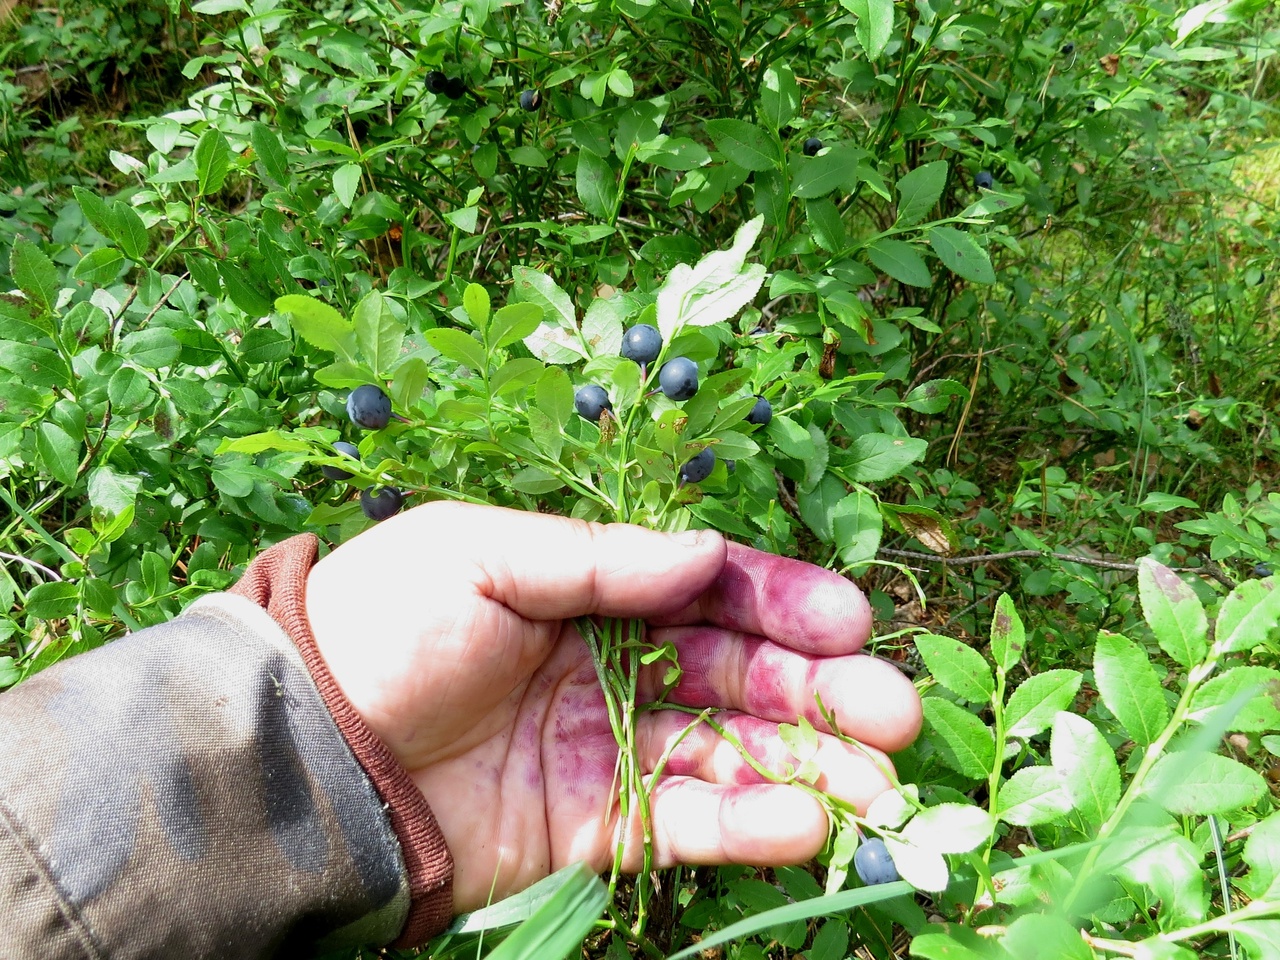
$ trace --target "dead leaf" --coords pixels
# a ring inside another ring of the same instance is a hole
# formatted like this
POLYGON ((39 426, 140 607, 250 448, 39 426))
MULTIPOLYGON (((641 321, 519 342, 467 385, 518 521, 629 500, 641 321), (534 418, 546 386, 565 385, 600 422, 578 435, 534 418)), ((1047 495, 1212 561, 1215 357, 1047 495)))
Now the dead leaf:
POLYGON ((1100 58, 1099 63, 1108 76, 1115 77, 1118 71, 1119 57, 1117 54, 1111 53, 1100 58))

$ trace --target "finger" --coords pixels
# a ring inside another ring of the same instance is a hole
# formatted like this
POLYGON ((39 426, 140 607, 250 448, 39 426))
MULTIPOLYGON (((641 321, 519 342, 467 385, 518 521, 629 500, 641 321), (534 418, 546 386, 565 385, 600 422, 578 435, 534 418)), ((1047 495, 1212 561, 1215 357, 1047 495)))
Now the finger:
MULTIPOLYGON (((675 777, 662 780, 651 791, 651 815, 655 866, 743 864, 757 866, 779 866, 805 863, 822 850, 828 835, 828 817, 817 800, 796 787, 781 785, 714 785, 696 779, 675 777)), ((626 825, 623 867, 631 873, 644 868, 642 824, 636 815, 626 825)))
MULTIPOLYGON (((911 682, 888 662, 863 655, 820 657, 792 650, 771 641, 710 627, 675 627, 651 631, 649 639, 658 646, 670 642, 676 648, 681 675, 677 684, 668 694, 669 701, 697 708, 718 707, 736 710, 777 723, 794 723, 802 716, 820 731, 832 732, 819 709, 815 693, 834 716, 841 733, 889 753, 903 748, 915 739, 923 718, 919 698, 911 682)), ((653 699, 661 689, 669 661, 660 661, 644 668, 639 683, 645 699, 653 699)))
MULTIPOLYGON (((729 740, 703 721, 690 729, 690 725, 696 718, 679 711, 646 712, 637 728, 637 745, 642 768, 651 772, 665 756, 662 776, 691 777, 719 785, 776 783, 744 758, 742 749, 759 765, 779 778, 801 766, 779 734, 779 724, 731 711, 720 712, 711 719, 729 735, 729 740)), ((872 800, 893 787, 887 775, 894 770, 890 760, 879 751, 844 742, 829 734, 817 734, 817 746, 811 757, 820 773, 812 785, 821 791, 853 805, 863 814, 872 800)))
POLYGON ((810 653, 833 654, 851 653, 861 648, 870 636, 871 612, 866 599, 854 584, 833 572, 803 562, 769 554, 729 542, 723 569, 704 593, 699 594, 689 606, 654 622, 669 624, 708 623, 769 638, 790 647, 810 653))
MULTIPOLYGON (((714 580, 724 564, 725 540, 713 531, 692 531, 674 536, 627 524, 595 524, 568 518, 495 507, 437 502, 406 512, 394 536, 414 539, 429 550, 448 543, 447 562, 457 575, 463 572, 484 596, 531 620, 550 620, 590 614, 620 617, 648 617, 685 607, 714 580)), ((374 530, 388 530, 400 517, 374 530)))

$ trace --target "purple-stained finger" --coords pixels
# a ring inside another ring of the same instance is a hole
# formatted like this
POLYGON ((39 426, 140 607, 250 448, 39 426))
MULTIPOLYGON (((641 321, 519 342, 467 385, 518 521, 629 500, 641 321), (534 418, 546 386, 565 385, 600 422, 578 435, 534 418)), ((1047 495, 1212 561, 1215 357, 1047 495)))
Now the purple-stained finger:
POLYGON ((771 555, 730 541, 723 569, 708 589, 687 608, 652 622, 659 624, 685 624, 708 623, 749 634, 764 636, 799 651, 828 655, 853 653, 862 647, 870 636, 871 612, 865 597, 854 584, 833 572, 797 560, 771 555))
MULTIPOLYGON (((768 640, 713 627, 674 627, 651 630, 649 640, 659 646, 670 641, 677 650, 681 675, 668 700, 695 708, 718 707, 737 710, 765 720, 789 724, 804 716, 819 731, 830 732, 814 697, 819 694, 824 706, 833 713, 842 734, 889 753, 911 744, 919 732, 922 716, 919 698, 912 683, 888 662, 860 654, 824 657, 796 651, 768 640)), ((653 699, 662 688, 663 677, 670 664, 664 660, 644 668, 639 684, 646 699, 653 699)))
MULTIPOLYGON (((681 711, 665 710, 643 713, 637 731, 637 748, 645 770, 652 772, 663 757, 667 758, 660 775, 695 778, 720 785, 777 783, 776 779, 761 772, 743 756, 743 750, 761 767, 780 778, 800 765, 780 736, 778 722, 763 720, 735 711, 722 711, 711 718, 732 740, 724 737, 704 721, 689 729, 697 717, 681 711)), ((872 800, 891 788, 892 763, 882 752, 842 741, 828 734, 818 734, 813 760, 820 774, 811 784, 822 791, 856 806, 863 814, 872 800)))

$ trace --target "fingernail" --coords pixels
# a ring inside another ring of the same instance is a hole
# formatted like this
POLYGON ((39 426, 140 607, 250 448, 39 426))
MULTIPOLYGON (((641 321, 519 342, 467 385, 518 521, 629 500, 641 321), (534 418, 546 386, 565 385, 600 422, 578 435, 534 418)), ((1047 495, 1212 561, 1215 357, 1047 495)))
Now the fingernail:
POLYGON ((676 534, 672 534, 672 538, 679 544, 686 547, 696 547, 702 544, 705 538, 706 531, 702 530, 688 530, 676 534))

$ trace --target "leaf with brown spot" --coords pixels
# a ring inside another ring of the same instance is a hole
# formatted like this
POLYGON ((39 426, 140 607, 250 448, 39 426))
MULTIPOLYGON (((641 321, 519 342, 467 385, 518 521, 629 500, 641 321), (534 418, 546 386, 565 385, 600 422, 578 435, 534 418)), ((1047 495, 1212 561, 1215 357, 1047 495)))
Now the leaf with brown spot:
POLYGON ((1108 76, 1112 77, 1116 76, 1118 71, 1119 57, 1117 54, 1111 53, 1100 58, 1099 63, 1108 76))

